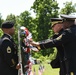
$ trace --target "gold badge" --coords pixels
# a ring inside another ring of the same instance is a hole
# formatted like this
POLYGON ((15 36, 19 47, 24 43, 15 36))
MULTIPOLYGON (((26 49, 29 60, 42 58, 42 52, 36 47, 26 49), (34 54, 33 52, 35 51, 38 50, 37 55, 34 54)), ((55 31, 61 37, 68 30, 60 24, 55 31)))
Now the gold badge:
POLYGON ((12 63, 15 64, 15 63, 14 59, 11 59, 12 63))
POLYGON ((7 49, 7 53, 11 53, 11 49, 8 45, 7 49))

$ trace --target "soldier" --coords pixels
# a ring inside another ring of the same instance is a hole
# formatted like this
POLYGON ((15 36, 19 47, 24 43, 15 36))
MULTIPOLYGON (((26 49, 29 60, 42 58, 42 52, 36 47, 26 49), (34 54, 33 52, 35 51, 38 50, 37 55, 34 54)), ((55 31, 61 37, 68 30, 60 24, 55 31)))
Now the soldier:
POLYGON ((17 51, 17 47, 12 37, 12 34, 13 36, 15 31, 14 27, 14 23, 9 21, 5 21, 7 22, 3 22, 1 27, 3 32, 3 36, 1 38, 2 41, 0 49, 0 74, 3 75, 18 75, 18 69, 20 68, 20 64, 18 64, 18 60, 17 51))
MULTIPOLYGON (((60 70, 59 74, 61 75, 65 75, 65 69, 64 56, 64 49, 62 45, 58 46, 56 46, 57 50, 58 50, 57 53, 56 59, 55 59, 50 63, 53 68, 60 68, 60 70)), ((52 29, 54 32, 55 33, 52 39, 54 39, 60 35, 63 31, 63 26, 62 19, 60 18, 51 18, 52 25, 52 29)))
POLYGON ((75 60, 76 54, 76 24, 75 26, 74 22, 76 18, 76 17, 67 15, 61 15, 61 16, 63 19, 63 23, 64 29, 65 29, 61 35, 56 38, 51 40, 49 39, 50 40, 46 40, 39 42, 30 42, 31 44, 37 47, 39 48, 37 49, 44 49, 53 47, 60 46, 62 44, 64 48, 64 59, 66 66, 66 74, 64 75, 76 75, 76 58, 75 60))

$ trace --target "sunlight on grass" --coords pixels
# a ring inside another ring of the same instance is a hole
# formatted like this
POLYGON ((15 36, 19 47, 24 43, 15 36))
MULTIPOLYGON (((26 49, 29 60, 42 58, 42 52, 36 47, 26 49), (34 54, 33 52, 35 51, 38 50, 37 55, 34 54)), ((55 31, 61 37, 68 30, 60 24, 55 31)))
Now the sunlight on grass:
MULTIPOLYGON (((44 66, 44 71, 42 75, 59 75, 59 69, 54 69, 49 65, 51 64, 43 64, 44 66)), ((32 68, 33 72, 35 68, 36 74, 37 75, 38 75, 39 64, 37 65, 33 65, 33 70, 32 68)))

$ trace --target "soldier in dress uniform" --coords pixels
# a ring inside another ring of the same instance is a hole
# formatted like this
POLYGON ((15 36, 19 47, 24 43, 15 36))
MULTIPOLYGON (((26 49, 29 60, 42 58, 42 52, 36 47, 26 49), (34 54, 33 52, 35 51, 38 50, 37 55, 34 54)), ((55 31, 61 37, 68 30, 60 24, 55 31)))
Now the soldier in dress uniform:
POLYGON ((7 22, 3 22, 1 27, 3 32, 3 36, 1 38, 2 41, 0 49, 0 75, 18 75, 18 69, 20 68, 20 64, 18 64, 18 60, 17 51, 17 49, 18 51, 17 46, 14 41, 12 37, 12 34, 13 36, 15 31, 14 27, 14 23, 9 21, 5 21, 7 22))
MULTIPOLYGON (((55 59, 50 63, 53 68, 60 68, 59 75, 65 75, 66 71, 65 72, 66 67, 65 69, 64 56, 64 49, 62 45, 58 46, 56 46, 56 47, 58 51, 57 50, 57 55, 55 59)), ((54 34, 55 33, 51 39, 54 39, 60 35, 61 35, 61 34, 63 31, 63 22, 62 18, 51 18, 52 26, 51 25, 53 32, 54 30, 54 34)))
POLYGON ((63 15, 60 16, 63 18, 63 26, 65 30, 63 31, 61 35, 54 39, 50 40, 51 39, 47 40, 46 40, 38 42, 30 42, 31 44, 37 47, 39 48, 37 49, 44 49, 53 47, 60 46, 62 44, 64 48, 64 59, 66 66, 66 74, 64 75, 76 75, 76 57, 75 59, 76 55, 76 24, 75 26, 74 22, 76 18, 75 16, 63 15))

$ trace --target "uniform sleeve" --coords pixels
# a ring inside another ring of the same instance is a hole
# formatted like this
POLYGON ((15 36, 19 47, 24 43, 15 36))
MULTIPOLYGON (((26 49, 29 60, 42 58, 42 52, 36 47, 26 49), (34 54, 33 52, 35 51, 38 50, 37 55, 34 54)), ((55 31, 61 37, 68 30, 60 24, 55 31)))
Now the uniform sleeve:
POLYGON ((15 61, 17 61, 16 57, 17 58, 14 52, 15 52, 14 49, 12 42, 8 41, 9 40, 4 40, 2 43, 2 51, 4 55, 4 60, 7 65, 13 68, 16 68, 17 62, 15 61))
POLYGON ((72 41, 70 40, 73 40, 73 34, 67 30, 65 31, 61 34, 61 35, 54 39, 51 39, 40 42, 40 48, 43 49, 54 47, 58 46, 62 44, 67 44, 72 41))

